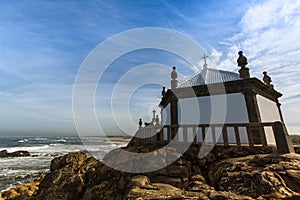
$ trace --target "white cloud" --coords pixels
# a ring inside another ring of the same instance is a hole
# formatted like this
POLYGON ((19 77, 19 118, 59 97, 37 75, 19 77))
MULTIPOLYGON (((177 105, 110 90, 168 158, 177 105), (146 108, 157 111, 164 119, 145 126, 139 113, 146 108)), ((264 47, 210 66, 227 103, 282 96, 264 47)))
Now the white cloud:
MULTIPOLYGON (((286 112, 285 115, 287 124, 293 124, 291 130, 300 132, 300 124, 299 119, 295 120, 295 113, 293 107, 300 108, 300 102, 291 104, 287 100, 285 103, 284 99, 299 93, 300 85, 299 81, 300 71, 300 40, 299 36, 300 30, 300 1, 275 1, 270 0, 259 2, 251 7, 249 9, 239 23, 240 32, 234 35, 220 44, 229 45, 226 59, 218 63, 218 67, 229 70, 237 71, 236 65, 237 53, 240 50, 244 51, 245 56, 248 57, 250 71, 251 75, 261 79, 263 71, 268 71, 277 90, 283 93, 284 97, 282 102, 286 112), (295 128, 295 124, 299 125, 295 128)), ((298 95, 298 100, 300 100, 298 95)))

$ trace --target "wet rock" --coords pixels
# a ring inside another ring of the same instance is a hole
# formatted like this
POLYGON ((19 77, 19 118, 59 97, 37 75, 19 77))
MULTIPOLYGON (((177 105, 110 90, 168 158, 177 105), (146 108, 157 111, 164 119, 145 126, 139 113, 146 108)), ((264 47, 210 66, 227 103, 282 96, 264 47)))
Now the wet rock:
POLYGON ((150 179, 148 177, 141 175, 137 175, 139 176, 135 176, 131 178, 129 183, 129 187, 141 187, 146 185, 150 183, 150 179))
POLYGON ((3 192, 2 195, 0 192, 0 200, 5 199, 25 199, 36 195, 39 188, 39 185, 42 180, 43 180, 44 176, 43 174, 41 177, 35 179, 31 182, 30 182, 16 186, 16 187, 9 190, 3 192))
POLYGON ((17 151, 10 153, 6 150, 2 150, 1 152, 0 150, 0 158, 11 157, 23 157, 30 156, 30 153, 27 151, 17 151))

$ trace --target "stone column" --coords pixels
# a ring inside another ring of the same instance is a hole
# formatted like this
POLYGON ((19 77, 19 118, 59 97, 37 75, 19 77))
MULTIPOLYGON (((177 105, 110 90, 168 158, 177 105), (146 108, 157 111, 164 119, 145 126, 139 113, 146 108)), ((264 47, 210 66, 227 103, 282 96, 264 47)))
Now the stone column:
MULTIPOLYGON (((178 125, 178 100, 174 98, 170 102, 170 107, 171 121, 171 125, 178 125)), ((178 129, 176 128, 172 128, 171 131, 171 138, 174 138, 177 133, 178 129)))
MULTIPOLYGON (((176 70, 176 68, 174 65, 173 70, 171 73, 171 84, 172 96, 170 100, 170 107, 171 121, 171 125, 178 125, 178 99, 177 99, 173 90, 174 88, 175 90, 178 86, 178 81, 176 80, 178 76, 178 74, 176 70)), ((178 129, 176 128, 172 128, 171 131, 171 138, 174 138, 177 133, 178 129)))
POLYGON ((248 114, 249 122, 261 122, 261 116, 260 118, 259 108, 257 102, 256 93, 250 89, 249 89, 244 92, 245 101, 246 101, 247 110, 248 114))
MULTIPOLYGON (((244 93, 245 100, 246 104, 249 121, 250 123, 252 122, 257 123, 261 123, 261 118, 257 101, 256 94, 252 89, 246 89, 246 90, 244 93)), ((263 128, 248 128, 247 131, 248 135, 249 145, 252 146, 255 144, 266 144, 266 138, 265 133, 263 128)))
POLYGON ((177 100, 172 100, 170 103, 171 107, 170 105, 171 122, 171 125, 178 125, 178 100, 176 99, 177 100))
POLYGON ((293 153, 294 151, 294 149, 291 141, 286 129, 285 125, 281 122, 278 121, 274 123, 273 131, 275 136, 277 151, 279 153, 293 153))
POLYGON ((283 122, 284 122, 282 113, 281 108, 281 103, 277 102, 277 105, 280 117, 282 123, 283 122))

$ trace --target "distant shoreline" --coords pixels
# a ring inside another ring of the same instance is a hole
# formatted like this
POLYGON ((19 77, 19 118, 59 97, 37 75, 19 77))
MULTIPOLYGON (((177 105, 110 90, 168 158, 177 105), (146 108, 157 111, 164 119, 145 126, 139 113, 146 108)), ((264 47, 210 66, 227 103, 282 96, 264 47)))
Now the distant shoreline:
POLYGON ((122 142, 129 143, 132 138, 133 137, 123 136, 125 137, 119 136, 108 136, 107 139, 108 137, 107 141, 116 142, 122 142))

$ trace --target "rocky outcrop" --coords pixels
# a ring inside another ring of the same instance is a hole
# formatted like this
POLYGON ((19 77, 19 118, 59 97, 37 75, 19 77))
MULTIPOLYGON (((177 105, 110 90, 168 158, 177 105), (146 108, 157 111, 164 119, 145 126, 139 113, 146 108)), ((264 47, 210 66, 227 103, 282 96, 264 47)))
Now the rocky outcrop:
POLYGON ((253 198, 272 199, 278 199, 296 196, 300 199, 299 193, 300 191, 300 154, 285 154, 283 155, 269 154, 267 155, 261 155, 249 156, 241 158, 229 159, 212 164, 208 172, 208 181, 214 186, 216 190, 227 191, 231 191, 243 195, 249 196, 253 198))
POLYGON ((295 153, 296 153, 300 154, 300 146, 298 145, 296 146, 295 144, 294 147, 295 153))
POLYGON ((24 199, 28 197, 31 197, 36 195, 39 187, 40 182, 43 180, 44 176, 43 174, 41 177, 37 178, 31 182, 19 185, 16 187, 2 193, 0 191, 0 200, 7 199, 24 199))
MULTIPOLYGON (((14 199, 38 200, 57 199, 71 200, 80 199, 84 200, 103 199, 210 199, 295 199, 300 198, 299 190, 300 176, 300 155, 296 154, 287 154, 283 155, 275 154, 269 154, 271 149, 265 148, 235 148, 231 147, 225 148, 216 147, 204 158, 198 158, 199 148, 193 145, 187 152, 182 155, 175 149, 168 149, 167 153, 161 150, 156 151, 152 156, 156 156, 160 159, 148 159, 148 165, 157 165, 157 161, 161 162, 165 162, 173 156, 180 156, 177 160, 171 164, 161 169, 152 172, 142 173, 130 173, 118 171, 109 167, 92 157, 88 158, 85 153, 80 152, 72 153, 56 158, 51 162, 50 171, 40 183, 37 190, 31 195, 25 194, 14 199)), ((121 151, 115 150, 107 155, 104 161, 118 162, 116 163, 128 165, 128 168, 137 166, 131 163, 138 158, 129 157, 122 157, 121 151)), ((128 147, 126 150, 134 152, 151 152, 155 148, 135 147, 128 147)), ((13 197, 14 194, 3 196, 4 198, 13 197)), ((146 163, 137 163, 138 167, 144 165, 146 163)))
POLYGON ((0 150, 0 158, 11 157, 21 157, 30 156, 30 153, 27 151, 17 151, 10 153, 6 150, 2 150, 1 152, 0 150))

